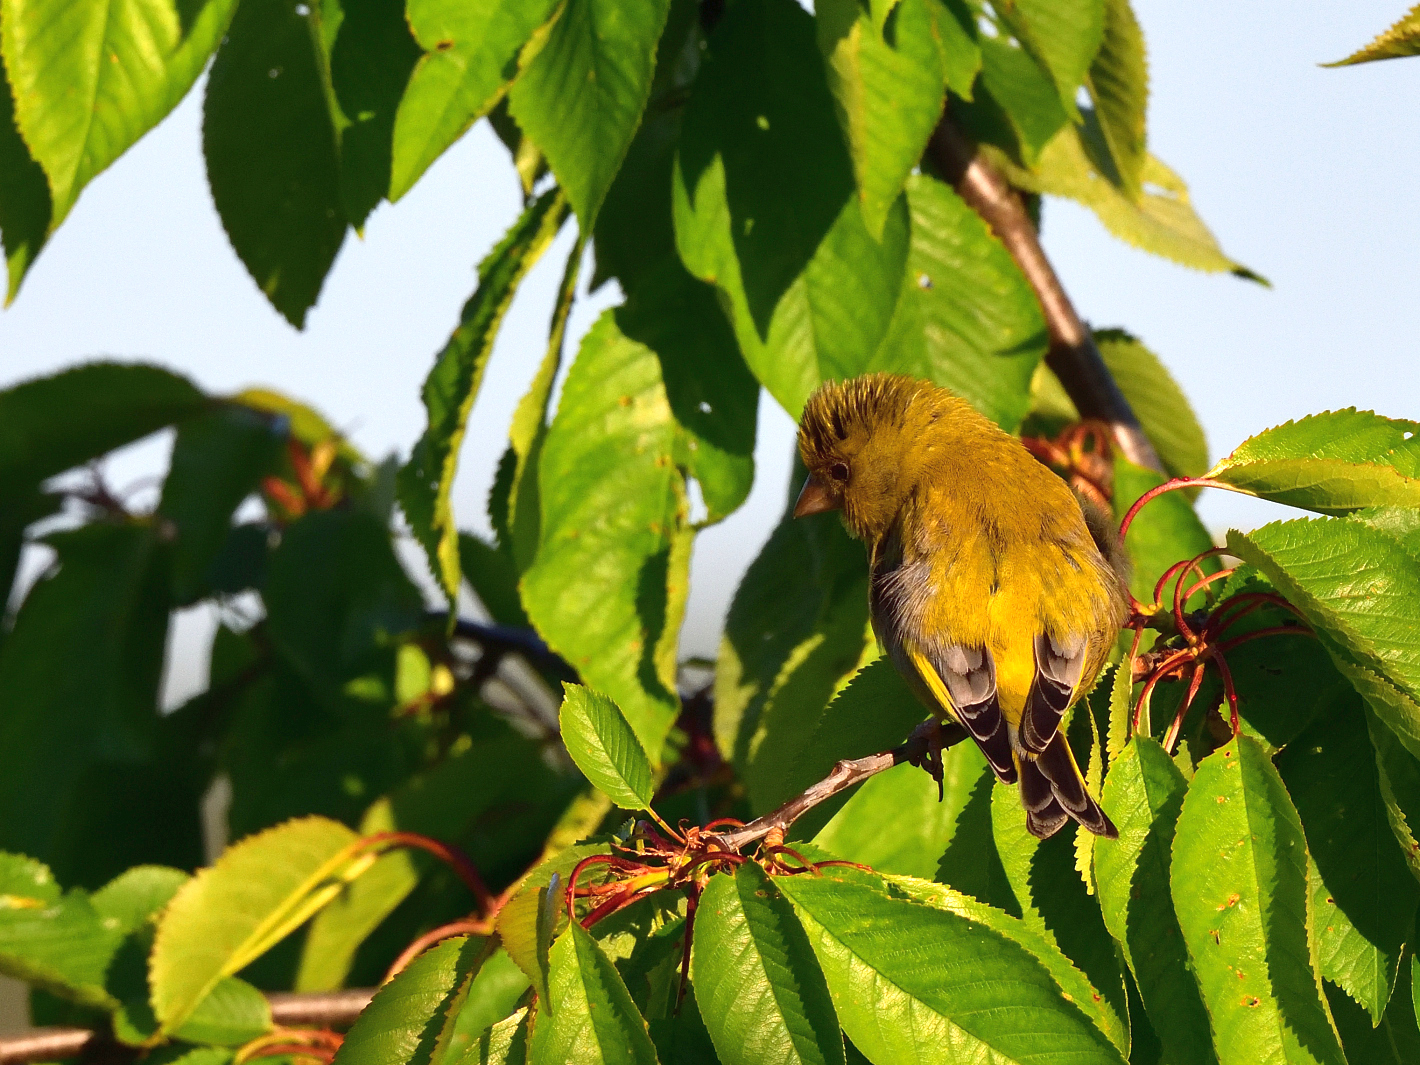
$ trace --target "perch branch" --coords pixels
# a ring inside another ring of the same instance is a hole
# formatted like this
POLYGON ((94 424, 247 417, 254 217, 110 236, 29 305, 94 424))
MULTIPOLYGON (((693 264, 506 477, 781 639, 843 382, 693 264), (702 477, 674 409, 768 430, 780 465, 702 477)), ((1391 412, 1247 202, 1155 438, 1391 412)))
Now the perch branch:
POLYGON ((1036 230, 1015 190, 960 132, 948 116, 944 115, 933 135, 928 149, 939 171, 957 192, 990 226, 1019 267, 1037 296, 1047 325, 1049 344, 1046 361, 1059 379, 1082 417, 1106 422, 1121 453, 1136 465, 1162 472, 1162 464, 1127 401, 1104 362, 1090 332, 1078 314, 1043 249, 1036 230))
POLYGON ((783 833, 799 818, 817 805, 881 772, 903 763, 924 764, 935 753, 955 745, 968 737, 965 729, 955 724, 941 724, 933 720, 918 727, 906 742, 892 750, 857 759, 839 761, 827 776, 773 811, 740 828, 719 836, 720 844, 734 852, 773 833, 783 833))
MULTIPOLYGON (((136 1061, 143 1051, 116 1042, 108 1033, 80 1027, 50 1027, 0 1039, 0 1065, 24 1065, 78 1058, 87 1065, 102 1063, 136 1061)), ((274 1023, 280 1027, 349 1028, 373 997, 374 989, 349 989, 338 991, 300 994, 276 993, 268 995, 274 1023)))

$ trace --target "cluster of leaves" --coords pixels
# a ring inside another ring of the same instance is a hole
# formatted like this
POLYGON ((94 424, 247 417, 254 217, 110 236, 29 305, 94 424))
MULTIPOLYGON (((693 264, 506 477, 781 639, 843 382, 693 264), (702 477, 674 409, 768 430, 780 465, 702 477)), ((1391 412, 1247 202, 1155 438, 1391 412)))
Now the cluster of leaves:
MULTIPOLYGON (((0 392, 0 585, 9 590, 27 544, 54 553, 0 634, 0 970, 30 982, 35 1019, 108 1028, 120 1042, 194 1065, 290 1055, 349 1063, 908 1061, 1403 1061, 1419 1052, 1408 948, 1420 894, 1419 448, 1414 425, 1350 410, 1268 430, 1215 466, 1188 403, 1157 357, 1122 329, 1097 333, 1098 348, 1166 469, 1324 514, 1229 537, 1240 566, 1184 597, 1180 610, 1217 612, 1238 595, 1280 596, 1307 624, 1261 640, 1294 617, 1271 601, 1229 629, 1240 733, 1219 716, 1220 680, 1159 685, 1137 730, 1136 662, 1180 646, 1181 631, 1131 648, 1069 724, 1078 759, 1122 832, 1118 841, 1027 835, 1019 803, 968 744, 947 753, 941 787, 904 765, 818 807, 794 825, 795 850, 704 856, 706 824, 767 813, 847 759, 895 746, 924 716, 870 637, 864 555, 832 518, 780 523, 740 583, 710 686, 693 690, 677 653, 695 534, 739 508, 750 490, 760 389, 795 416, 820 381, 888 369, 945 384, 1125 511, 1166 476, 1080 447, 1077 409, 1045 364, 1046 324, 1030 284, 986 223, 937 175, 930 142, 951 121, 1025 194, 1074 197, 1124 240, 1189 266, 1256 278, 1217 247, 1173 172, 1147 152, 1144 40, 1127 0, 820 0, 812 16, 792 0, 482 0, 1 1, 0 45, 14 121, 0 120, 0 216, 12 292, 84 186, 178 102, 208 61, 203 139, 214 200, 233 246, 278 311, 302 322, 347 231, 408 189, 474 121, 487 116, 507 147, 525 193, 524 210, 491 253, 422 391, 429 424, 405 463, 370 464, 311 409, 267 392, 211 397, 183 377, 145 365, 92 364, 0 392), (570 221, 577 227, 539 368, 515 415, 488 508, 494 541, 461 532, 450 500, 463 438, 505 311, 532 267, 570 221), (371 985, 425 942, 435 942, 384 986, 347 1036, 278 1029, 263 992, 371 985), (166 714, 157 707, 171 613, 201 603, 219 616, 208 692, 166 714), (111 490, 91 462, 162 428, 174 431, 173 462, 151 509, 111 490), (626 298, 597 322, 564 367, 564 332, 587 249, 626 298), (396 502, 449 607, 430 612, 397 551, 396 502), (441 839, 450 869, 390 842, 441 839), (460 622, 453 607, 471 588, 490 623, 460 622), (1157 742, 1180 705, 1182 747, 1157 742)), ((1141 602, 1175 563, 1213 547, 1185 491, 1149 503, 1126 538, 1141 602)))

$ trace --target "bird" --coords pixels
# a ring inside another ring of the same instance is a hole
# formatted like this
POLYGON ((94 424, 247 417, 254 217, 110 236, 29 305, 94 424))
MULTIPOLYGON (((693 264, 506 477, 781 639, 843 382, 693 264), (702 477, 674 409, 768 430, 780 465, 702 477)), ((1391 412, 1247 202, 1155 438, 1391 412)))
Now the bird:
POLYGON ((932 383, 897 374, 877 373, 822 384, 807 400, 798 431, 799 454, 809 474, 792 512, 796 518, 837 510, 850 533, 868 547, 870 616, 878 641, 919 700, 937 716, 960 724, 978 745, 999 781, 1019 787, 1030 834, 1045 840, 1071 819, 1095 835, 1117 839, 1117 830, 1088 789, 1060 724, 1068 711, 1093 685, 1128 614, 1127 560, 1112 521, 1028 452, 1023 445, 953 392, 932 383))

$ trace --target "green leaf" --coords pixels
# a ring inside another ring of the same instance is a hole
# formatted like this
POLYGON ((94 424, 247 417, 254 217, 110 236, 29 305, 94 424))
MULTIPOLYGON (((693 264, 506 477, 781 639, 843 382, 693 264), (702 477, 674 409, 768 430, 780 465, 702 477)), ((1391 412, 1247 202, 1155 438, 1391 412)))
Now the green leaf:
POLYGON ((1367 725, 1376 757, 1379 790, 1386 807, 1386 814, 1403 856, 1413 875, 1420 880, 1420 844, 1417 840, 1417 831, 1420 827, 1420 762, 1374 711, 1373 706, 1368 702, 1367 725))
POLYGON ((1366 1008, 1375 1024, 1381 1020, 1397 980, 1403 946, 1410 939, 1420 891, 1392 834, 1361 698, 1347 689, 1328 715, 1317 720, 1277 758, 1277 768, 1298 811, 1317 870, 1311 885, 1322 974, 1366 1008))
MULTIPOLYGON (((772 769, 778 759, 798 759, 805 746, 804 735, 814 727, 834 693, 846 683, 868 651, 867 569, 861 545, 854 542, 835 518, 796 521, 787 512, 743 577, 730 608, 716 672, 714 729, 720 750, 748 779, 753 807, 763 812, 795 792, 793 785, 772 769), (752 767, 763 759, 765 772, 756 775, 752 767)), ((824 733, 824 749, 806 760, 808 777, 802 784, 813 783, 841 756, 833 730, 824 733)), ((872 736, 866 742, 879 743, 876 716, 859 719, 872 736)), ((796 464, 794 491, 802 474, 796 464)), ((859 754, 873 753, 882 747, 870 747, 859 754)))
POLYGON ((394 552, 388 531, 371 515, 348 509, 313 511, 287 527, 277 550, 272 554, 264 593, 270 641, 320 697, 335 704, 351 681, 374 672, 387 672, 392 680, 397 639, 419 628, 424 616, 422 595, 407 576, 394 552))
POLYGON ((692 963, 696 1001, 720 1059, 728 1065, 749 1065, 771 1059, 791 1065, 844 1063, 845 1058, 833 1005, 810 944, 791 907, 757 863, 746 862, 732 875, 718 874, 709 881, 698 904, 692 963))
POLYGON ((1105 38, 1107 0, 1009 0, 997 8, 999 14, 1013 32, 1042 63, 1056 85, 1062 105, 1073 116, 1077 115, 1076 93, 1084 82, 1105 38))
MULTIPOLYGON (((986 760, 972 742, 961 742, 944 753, 942 798, 939 802, 938 785, 920 767, 904 764, 868 779, 814 838, 814 843, 835 855, 889 873, 931 879, 936 875, 941 858, 957 832, 958 822, 979 781, 986 760)), ((856 679, 843 694, 844 701, 857 691, 860 681, 856 679)), ((883 667, 875 664, 870 670, 884 677, 883 667)))
MULTIPOLYGON (((539 864, 522 881, 517 890, 496 916, 496 929, 507 953, 533 984, 540 1000, 548 1001, 546 958, 538 951, 538 920, 547 894, 546 890, 556 875, 561 892, 565 892, 572 872, 581 861, 589 856, 610 853, 606 844, 583 844, 567 848, 539 864)), ((561 924, 566 924, 565 909, 553 909, 561 924)), ((594 869, 578 884, 595 882, 594 869)))
POLYGON ((514 1010, 529 988, 529 980, 504 950, 497 950, 488 956, 467 986, 467 993, 455 1016, 451 1015, 451 1025, 446 1028, 445 1061, 457 1061, 466 1053, 477 1052, 477 1048, 514 1010))
POLYGON ((354 833, 344 826, 324 818, 312 817, 286 823, 247 839, 226 851, 215 865, 200 872, 178 892, 165 911, 158 928, 151 961, 152 1005, 164 1032, 176 1031, 223 978, 236 974, 339 894, 344 884, 366 868, 374 859, 353 857, 354 833))
POLYGON ((1333 985, 1326 984, 1327 997, 1349 1062, 1370 1065, 1403 1065, 1420 1057, 1420 1031, 1417 1027, 1410 981, 1407 977, 1400 982, 1384 1017, 1378 1025, 1373 1025, 1369 1013, 1333 985))
MULTIPOLYGON (((43 247, 50 229, 51 203, 48 182, 43 169, 34 159, 15 123, 14 96, 0 48, 0 239, 4 246, 7 270, 6 306, 13 302, 27 272, 43 247)), ((3 33, 4 11, 0 4, 0 37, 3 33)))
POLYGON ((1342 60, 1322 65, 1335 67, 1420 54, 1420 4, 1417 5, 1368 45, 1342 60))
POLYGON ((974 103, 965 105, 953 104, 954 116, 962 119, 965 130, 986 142, 996 144, 1034 166, 1043 149, 1070 120, 1052 80, 1040 62, 1021 47, 1001 36, 980 38, 982 72, 974 103))
POLYGON ((458 936, 443 941, 416 957, 403 971, 377 991, 369 1006, 362 1011, 342 1043, 336 1059, 343 1065, 404 1065, 415 1062, 435 1064, 455 1060, 445 1047, 444 1037, 452 1023, 459 994, 484 960, 485 941, 475 937, 458 936))
POLYGON ((531 628, 517 591, 518 573, 511 552, 488 543, 474 533, 460 532, 458 538, 460 563, 462 574, 494 622, 516 628, 531 628))
POLYGON ((955 831, 939 862, 934 879, 1018 919, 1022 913, 996 848, 992 819, 992 800, 996 778, 983 759, 982 771, 976 780, 958 818, 955 831))
POLYGON ((346 235, 347 221, 341 200, 338 144, 326 93, 318 46, 318 16, 305 5, 292 5, 284 0, 253 0, 240 7, 209 74, 203 124, 203 146, 212 198, 234 249, 271 305, 297 328, 302 328, 346 235))
POLYGON ((531 1062, 549 1064, 575 1061, 582 1065, 652 1065, 658 1060, 645 1025, 615 967, 588 933, 574 921, 554 945, 551 955, 551 968, 547 998, 541 999, 530 1045, 531 1062))
POLYGON ((1095 105, 1095 114, 1113 171, 1109 176, 1128 197, 1137 201, 1143 193, 1142 172, 1148 157, 1146 138, 1146 115, 1148 99, 1148 73, 1144 38, 1129 0, 1105 0, 1103 42, 1091 65, 1085 81, 1095 105))
POLYGON ((727 9, 712 35, 686 108, 672 185, 677 248, 689 272, 721 289, 745 362, 775 398, 796 418, 807 396, 822 380, 857 375, 885 336, 901 288, 910 228, 904 207, 893 206, 879 240, 870 235, 855 200, 852 164, 837 126, 811 17, 792 0, 750 0, 727 9))
POLYGON ((1012 184, 1026 191, 1071 198, 1093 211, 1109 231, 1132 246, 1194 269, 1209 272, 1228 272, 1266 285, 1266 280, 1226 255, 1191 205, 1186 184, 1171 169, 1151 154, 1146 158, 1140 176, 1146 190, 1136 203, 1099 172, 1090 155, 1081 127, 1070 126, 1058 133, 1042 150, 1033 170, 1025 170, 993 152, 993 161, 999 164, 1012 184))
POLYGON ((1047 339, 1038 301, 1016 264, 982 219, 945 184, 923 174, 908 178, 907 193, 911 217, 911 249, 902 288, 889 333, 863 369, 896 372, 924 378, 949 388, 1008 431, 1015 432, 1028 409, 1031 378, 1045 352, 1047 339))
POLYGON ((1252 495, 1327 514, 1345 514, 1368 506, 1420 507, 1420 423, 1387 418, 1350 408, 1341 411, 1319 414, 1267 430, 1247 440, 1205 475, 1252 495))
POLYGON ((275 471, 286 432, 273 425, 271 419, 247 407, 233 404, 184 422, 179 428, 157 512, 175 527, 172 576, 173 599, 179 606, 191 603, 209 593, 208 575, 230 532, 232 515, 243 500, 256 491, 262 476, 275 471))
POLYGON ((885 19, 877 19, 856 0, 825 0, 815 7, 819 46, 825 58, 828 81, 852 160, 864 221, 871 235, 880 237, 890 209, 908 176, 919 162, 943 108, 950 69, 954 89, 967 95, 981 58, 973 36, 937 0, 900 0, 885 19))
POLYGON ((19 855, 0 852, 0 972, 84 1005, 112 1010, 118 1003, 105 988, 105 973, 123 938, 124 931, 115 920, 107 922, 82 890, 63 894, 49 869, 38 861, 19 855))
POLYGON ((1306 843, 1300 821, 1280 777, 1260 745, 1243 735, 1201 761, 1182 806, 1173 845, 1171 887, 1174 905, 1200 990, 1210 1014, 1220 1063, 1268 1061, 1342 1063, 1344 1059, 1323 998, 1310 912, 1306 843))
POLYGON ((540 540, 533 564, 524 573, 521 589, 525 609, 547 642, 576 668, 588 685, 607 694, 620 708, 654 764, 680 707, 675 689, 676 645, 687 592, 690 537, 684 478, 675 460, 684 438, 668 402, 656 354, 622 332, 616 311, 607 311, 587 335, 564 384, 559 407, 543 445, 538 471, 541 512, 540 540))
POLYGON ((389 198, 395 202, 418 181, 426 169, 476 121, 501 100, 514 71, 518 52, 555 9, 555 0, 508 0, 479 4, 462 3, 457 0, 414 0, 406 6, 409 25, 424 55, 415 67, 399 103, 393 134, 393 154, 389 198))
POLYGON ((463 308, 460 324, 438 356, 421 393, 429 422, 398 477, 399 500, 408 521, 429 556, 430 566, 451 604, 456 600, 460 581, 457 532, 450 497, 468 417, 478 393, 497 332, 519 284, 556 235, 567 215, 562 193, 552 189, 526 208, 496 248, 480 263, 478 288, 463 308))
POLYGON ((1066 999, 1079 1007, 1122 1054, 1129 1048, 1130 1032, 1123 1020, 1095 989, 1084 975, 1050 937, 1034 930, 1024 921, 946 885, 909 877, 889 876, 888 883, 915 901, 957 914, 1000 934, 1026 948, 1049 972, 1061 989, 1066 999))
POLYGON ((185 789, 179 776, 151 765, 169 616, 167 553, 151 526, 96 524, 50 537, 59 562, 28 594, 0 651, 0 846, 46 861, 64 881, 94 887, 138 861, 188 862, 200 856, 195 795, 185 789), (123 804, 111 790, 124 772, 150 778, 149 793, 166 812, 166 822, 153 823, 145 816, 147 803, 123 804), (107 813, 113 816, 105 831, 92 835, 88 827, 107 813))
POLYGON ((187 378, 152 365, 96 362, 70 368, 54 375, 24 382, 0 393, 0 493, 5 496, 106 453, 201 411, 209 401, 187 378))
POLYGON ((6 0, 0 13, 5 64, 14 93, 16 123, 34 157, 44 169, 53 199, 52 229, 67 216, 83 188, 171 110, 191 87, 231 23, 236 0, 201 0, 183 4, 170 0, 150 0, 119 6, 68 3, 63 0, 6 0))
POLYGON ((395 113, 421 52, 406 21, 404 0, 322 0, 313 13, 314 27, 320 47, 318 59, 337 140, 340 199, 344 216, 359 233, 371 212, 390 190, 395 113))
MULTIPOLYGON (((1124 657, 1109 675, 1111 680, 1108 692, 1108 723, 1106 735, 1106 746, 1107 764, 1112 766, 1127 744, 1132 726, 1133 674, 1134 658, 1124 657)), ((1103 690, 1102 684, 1096 688, 1093 697, 1097 697, 1103 690)))
POLYGON ((1414 702, 1420 693, 1420 642, 1416 638, 1415 609, 1420 600, 1420 562, 1386 533, 1358 522, 1334 519, 1306 519, 1270 524, 1247 534, 1229 531, 1228 551, 1258 567, 1319 633, 1323 644, 1340 670, 1352 681, 1402 739, 1410 743, 1420 730, 1420 710, 1414 702), (1391 689, 1391 698, 1381 697, 1386 687, 1391 689))
POLYGON ((821 965, 841 1024, 853 1043, 878 1065, 942 1060, 945 1052, 969 1060, 1024 1062, 1052 1056, 1094 1062, 1124 1061, 1106 1036, 1064 994, 1045 966, 1020 944, 958 913, 888 896, 871 885, 866 875, 850 869, 825 869, 822 876, 781 877, 775 884, 794 904, 821 965))
POLYGON ((583 231, 591 233, 598 211, 633 138, 650 93, 657 46, 671 0, 653 0, 629 6, 614 0, 567 0, 548 30, 536 37, 520 59, 521 73, 510 91, 510 113, 538 146, 571 202, 583 231))
POLYGON ((1160 359, 1137 338, 1121 329, 1105 329, 1094 332, 1094 338, 1107 367, 1127 399, 1168 472, 1174 476, 1201 477, 1207 469, 1209 453, 1203 429, 1186 396, 1160 359))
POLYGON ((634 731, 615 703, 603 694, 579 685, 564 684, 564 699, 559 712, 561 735, 572 759, 592 783, 625 810, 648 810, 654 793, 651 764, 634 731))
MULTIPOLYGON (((1215 544, 1184 492, 1174 491, 1155 498, 1137 514, 1125 538, 1125 546, 1131 562, 1130 589, 1136 599, 1146 604, 1154 602, 1154 586, 1173 563, 1184 561, 1212 548, 1215 544)), ((1116 520, 1121 520, 1136 500, 1166 479, 1160 474, 1134 465, 1122 456, 1114 455, 1113 506, 1116 520)), ((1221 566, 1216 558, 1207 558, 1199 565, 1204 575, 1216 572, 1221 566)), ((1165 606, 1171 608, 1175 582, 1171 581, 1163 591, 1165 606)), ((1198 579, 1195 571, 1185 582, 1185 588, 1198 579)))
POLYGON ((1210 1065, 1215 1061, 1207 1013, 1189 971, 1186 949, 1169 893, 1171 853, 1178 816, 1188 784, 1162 747, 1149 737, 1134 737, 1111 763, 1101 800, 1119 830, 1119 839, 1096 841, 1094 862, 1098 899, 1105 924, 1122 951, 1152 1025, 1169 1060, 1184 1065, 1210 1065))
POLYGON ((217 983, 173 1035, 185 1041, 235 1047, 240 1046, 271 1030, 273 1023, 270 1004, 265 995, 253 985, 235 977, 226 977, 217 983))
POLYGON ((1057 946, 1078 966, 1114 1013, 1119 1031, 1124 1029, 1127 1015, 1126 996, 1120 962, 1102 919, 1100 907, 1088 892, 1075 866, 1074 833, 1084 830, 1072 822, 1048 840, 1038 840, 1027 831, 1024 807, 1017 787, 999 784, 993 789, 991 814, 996 848, 1021 910, 1024 925, 1057 946))
POLYGON ((488 1029, 460 1056, 455 1059, 456 1065, 525 1065, 527 1057, 529 1010, 525 1007, 488 1029))

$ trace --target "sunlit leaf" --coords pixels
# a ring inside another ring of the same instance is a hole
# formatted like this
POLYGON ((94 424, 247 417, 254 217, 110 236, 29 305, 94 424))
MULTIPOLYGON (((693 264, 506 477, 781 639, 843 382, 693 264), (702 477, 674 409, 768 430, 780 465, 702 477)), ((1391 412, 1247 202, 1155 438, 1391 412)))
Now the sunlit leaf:
POLYGON ((577 1062, 581 1065, 653 1065, 658 1060, 647 1029, 615 967, 581 925, 573 922, 552 949, 552 964, 547 997, 541 1001, 531 1040, 530 1058, 535 1063, 577 1062))
POLYGON ((1093 99, 1102 139, 1107 146, 1113 173, 1108 175, 1131 198, 1137 199, 1142 193, 1142 171, 1148 157, 1145 126, 1148 97, 1148 73, 1143 34, 1129 0, 1105 0, 1103 42, 1091 65, 1085 81, 1093 99))
POLYGON ((1324 65, 1331 66, 1342 66, 1420 54, 1420 5, 1419 3, 1393 25, 1369 44, 1342 60, 1324 65))
POLYGON ((559 714, 562 737, 573 760, 592 783, 625 809, 642 810, 649 808, 653 793, 652 769, 646 753, 632 728, 613 701, 600 693, 581 685, 564 685, 564 698, 559 714))

